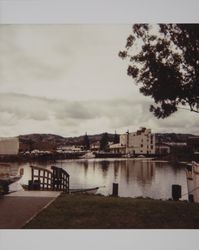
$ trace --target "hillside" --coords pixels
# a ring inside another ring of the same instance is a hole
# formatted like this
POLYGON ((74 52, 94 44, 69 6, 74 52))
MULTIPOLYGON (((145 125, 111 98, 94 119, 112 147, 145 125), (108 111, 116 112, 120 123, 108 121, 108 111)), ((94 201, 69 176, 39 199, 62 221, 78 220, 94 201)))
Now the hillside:
MULTIPOLYGON (((84 135, 77 137, 63 137, 58 135, 50 134, 28 134, 26 135, 20 135, 19 138, 20 144, 20 148, 22 151, 32 149, 51 150, 61 145, 66 145, 64 146, 71 145, 83 145, 84 135)), ((101 140, 103 134, 98 134, 94 135, 88 135, 90 143, 96 142, 101 140)), ((110 142, 111 141, 113 141, 114 135, 115 134, 108 134, 110 142)))
MULTIPOLYGON (((66 145, 64 146, 71 145, 83 145, 84 135, 76 137, 63 137, 58 135, 50 134, 28 134, 26 135, 21 135, 19 136, 20 144, 20 150, 23 150, 22 151, 31 149, 31 150, 35 149, 46 150, 52 150, 56 148, 61 145, 66 145)), ((157 133, 156 136, 156 141, 159 142, 186 142, 188 137, 194 136, 196 135, 188 134, 164 133, 157 133)), ((96 142, 101 140, 103 134, 98 134, 94 135, 88 135, 90 143, 96 142)), ((108 134, 109 139, 110 143, 114 138, 114 134, 108 134)))

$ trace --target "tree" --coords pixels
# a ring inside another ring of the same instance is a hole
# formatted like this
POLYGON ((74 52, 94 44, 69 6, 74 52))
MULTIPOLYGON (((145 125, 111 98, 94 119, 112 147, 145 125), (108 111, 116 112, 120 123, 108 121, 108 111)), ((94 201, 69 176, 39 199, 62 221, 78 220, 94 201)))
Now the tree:
POLYGON ((84 141, 83 144, 85 149, 88 150, 90 149, 90 143, 89 138, 87 134, 87 132, 84 137, 84 141))
POLYGON ((109 146, 108 143, 109 140, 108 135, 107 133, 104 133, 100 141, 100 150, 105 151, 107 151, 109 146))
POLYGON ((119 143, 120 139, 119 140, 119 136, 116 132, 115 130, 115 132, 113 140, 114 145, 115 144, 119 143))
POLYGON ((199 113, 199 24, 161 24, 157 25, 139 24, 135 24, 132 28, 132 33, 127 39, 125 50, 119 52, 119 56, 123 59, 128 60, 129 64, 127 74, 133 78, 140 87, 139 90, 143 95, 153 97, 155 104, 150 106, 150 111, 158 118, 164 118, 169 116, 180 108, 189 110, 193 112, 199 113))

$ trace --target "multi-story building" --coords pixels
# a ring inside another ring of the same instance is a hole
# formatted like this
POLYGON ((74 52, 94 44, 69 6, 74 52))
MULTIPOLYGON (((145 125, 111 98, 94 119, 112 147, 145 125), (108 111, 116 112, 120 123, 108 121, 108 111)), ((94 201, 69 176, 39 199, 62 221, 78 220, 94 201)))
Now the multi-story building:
POLYGON ((128 131, 124 134, 120 135, 120 144, 126 147, 126 154, 131 154, 136 155, 141 154, 146 155, 150 155, 155 154, 155 135, 151 133, 151 129, 143 128, 144 127, 141 128, 135 132, 129 133, 128 131))

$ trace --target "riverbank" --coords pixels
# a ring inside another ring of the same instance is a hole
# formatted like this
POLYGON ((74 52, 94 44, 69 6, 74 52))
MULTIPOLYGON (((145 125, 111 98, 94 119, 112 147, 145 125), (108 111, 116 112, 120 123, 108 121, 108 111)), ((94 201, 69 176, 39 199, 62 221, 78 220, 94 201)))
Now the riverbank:
POLYGON ((73 195, 62 195, 59 197, 48 207, 24 227, 26 229, 199 229, 199 204, 179 201, 178 202, 170 201, 165 201, 139 198, 135 199, 131 198, 107 197, 96 195, 77 194, 73 195))

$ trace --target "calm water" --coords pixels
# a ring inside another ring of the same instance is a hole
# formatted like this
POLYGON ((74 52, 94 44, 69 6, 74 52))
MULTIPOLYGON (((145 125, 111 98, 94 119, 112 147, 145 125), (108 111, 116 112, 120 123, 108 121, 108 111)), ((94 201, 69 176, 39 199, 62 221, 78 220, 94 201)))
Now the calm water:
MULTIPOLYGON (((67 160, 59 162, 53 165, 59 166, 65 169, 70 175, 70 188, 83 188, 99 186, 105 186, 98 190, 98 193, 105 195, 110 195, 112 192, 112 183, 119 183, 119 196, 124 197, 150 197, 156 199, 167 199, 171 198, 171 184, 178 184, 182 186, 182 194, 187 193, 187 186, 186 175, 184 169, 171 166, 168 162, 156 162, 151 160, 143 159, 90 159, 88 160, 67 160)), ((10 169, 13 176, 22 166, 24 169, 24 176, 19 182, 23 184, 27 184, 31 174, 29 166, 29 163, 18 165, 20 164, 14 163, 10 169)), ((50 168, 51 164, 36 164, 37 166, 50 168)), ((11 186, 11 189, 20 189, 20 184, 11 186)), ((186 194, 182 199, 187 199, 186 194)))

